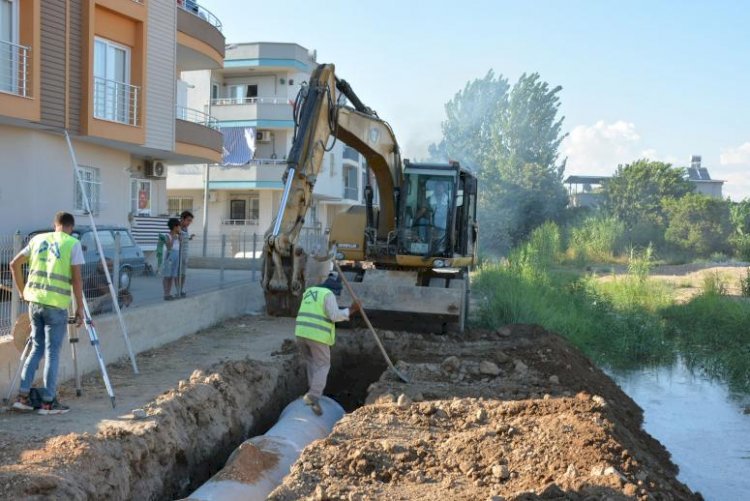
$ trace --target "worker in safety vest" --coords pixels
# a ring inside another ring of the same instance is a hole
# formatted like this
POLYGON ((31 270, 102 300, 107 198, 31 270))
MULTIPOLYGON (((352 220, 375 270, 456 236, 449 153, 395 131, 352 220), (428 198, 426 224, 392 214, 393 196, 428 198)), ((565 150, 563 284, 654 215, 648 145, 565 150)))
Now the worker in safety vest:
POLYGON ((68 309, 73 294, 76 301, 75 324, 81 326, 83 319, 82 313, 83 303, 81 268, 84 258, 80 241, 71 235, 75 223, 74 216, 65 212, 57 212, 54 221, 54 232, 40 234, 33 237, 28 244, 9 264, 14 282, 24 300, 29 301, 28 310, 31 327, 32 349, 22 369, 19 393, 13 409, 21 411, 34 411, 29 394, 36 370, 43 356, 45 361, 44 386, 41 390, 42 403, 38 414, 58 414, 67 412, 69 408, 61 404, 56 398, 59 359, 61 347, 67 331, 68 309), (23 265, 28 262, 28 279, 24 285, 23 265))
POLYGON ((323 393, 330 368, 330 348, 335 342, 335 323, 347 320, 360 309, 360 304, 356 301, 348 308, 339 308, 335 296, 340 295, 342 287, 341 278, 336 272, 332 272, 322 284, 308 288, 304 293, 296 320, 295 336, 305 364, 309 389, 303 398, 304 402, 311 407, 314 413, 318 415, 322 414, 319 400, 323 393))

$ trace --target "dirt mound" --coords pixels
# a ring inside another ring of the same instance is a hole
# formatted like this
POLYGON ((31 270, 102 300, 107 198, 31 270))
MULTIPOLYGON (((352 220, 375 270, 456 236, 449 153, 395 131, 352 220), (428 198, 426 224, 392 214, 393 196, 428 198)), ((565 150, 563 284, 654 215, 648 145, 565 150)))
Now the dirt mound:
MULTIPOLYGON (((508 326, 497 332, 474 332, 471 340, 434 336, 410 336, 404 333, 385 333, 389 350, 399 359, 398 368, 407 373, 413 382, 404 385, 388 372, 370 387, 367 405, 344 417, 330 437, 307 447, 289 476, 270 498, 285 501, 310 496, 317 499, 360 499, 383 498, 408 499, 527 499, 644 498, 683 499, 700 498, 675 479, 676 469, 664 448, 641 429, 642 411, 611 380, 562 339, 535 326, 508 326)), ((333 374, 341 378, 353 378, 352 374, 333 374)))
POLYGON ((249 430, 254 434, 274 419, 283 406, 301 392, 302 375, 295 357, 288 357, 273 363, 265 363, 249 360, 217 364, 205 371, 197 369, 188 380, 180 381, 178 387, 167 391, 145 407, 147 419, 103 421, 97 433, 70 434, 54 437, 40 443, 30 443, 21 437, 7 444, 0 458, 0 499, 154 499, 179 497, 201 483, 222 466, 232 449, 246 438, 249 430))

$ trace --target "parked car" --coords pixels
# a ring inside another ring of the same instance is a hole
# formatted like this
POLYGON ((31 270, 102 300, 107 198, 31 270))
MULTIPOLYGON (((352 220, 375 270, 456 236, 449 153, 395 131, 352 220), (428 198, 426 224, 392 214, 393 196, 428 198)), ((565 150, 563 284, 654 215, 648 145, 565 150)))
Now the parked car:
MULTIPOLYGON (((145 270, 146 264, 143 251, 134 240, 127 227, 119 226, 96 226, 97 231, 105 257, 111 272, 115 253, 115 235, 120 234, 119 283, 120 290, 129 290, 131 284, 132 276, 145 270)), ((81 225, 75 227, 72 235, 81 241, 85 262, 82 271, 82 276, 87 297, 91 295, 91 283, 99 283, 102 272, 97 273, 97 267, 101 261, 92 226, 81 225)), ((39 230, 29 234, 28 239, 38 234, 48 232, 52 230, 39 230)))

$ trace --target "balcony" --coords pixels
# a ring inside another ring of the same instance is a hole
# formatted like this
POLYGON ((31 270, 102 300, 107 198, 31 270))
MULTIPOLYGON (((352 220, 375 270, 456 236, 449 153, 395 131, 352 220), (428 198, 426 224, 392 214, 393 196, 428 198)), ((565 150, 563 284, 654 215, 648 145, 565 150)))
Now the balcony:
POLYGON ((183 70, 219 69, 223 66, 226 40, 222 32, 222 24, 215 15, 193 0, 177 0, 177 25, 178 35, 177 40, 178 44, 177 57, 178 67, 183 70))
POLYGON ((198 158, 212 162, 220 162, 223 149, 223 138, 215 118, 200 111, 176 105, 175 114, 175 138, 177 151, 190 155, 203 155, 198 158))
POLYGON ((93 116, 98 119, 115 122, 136 127, 140 126, 139 102, 140 96, 140 87, 122 82, 96 77, 94 79, 93 116))
POLYGON ((31 47, 12 43, 4 41, 0 41, 0 92, 3 92, 23 97, 28 97, 30 93, 31 53, 31 47))
POLYGON ((286 162, 282 160, 270 159, 253 159, 247 165, 235 166, 216 166, 211 168, 209 185, 212 190, 283 189, 281 180, 286 168, 286 162))
POLYGON ((259 218, 252 219, 222 219, 222 225, 229 226, 258 226, 259 222, 259 218))
POLYGON ((213 117, 200 111, 190 108, 177 105, 176 108, 176 118, 182 120, 189 122, 194 123, 217 130, 219 129, 217 120, 213 117))
POLYGON ((228 126, 236 124, 246 126, 248 121, 256 122, 252 125, 269 128, 276 127, 293 127, 293 111, 290 97, 255 97, 249 98, 227 97, 212 100, 212 112, 219 121, 228 126))

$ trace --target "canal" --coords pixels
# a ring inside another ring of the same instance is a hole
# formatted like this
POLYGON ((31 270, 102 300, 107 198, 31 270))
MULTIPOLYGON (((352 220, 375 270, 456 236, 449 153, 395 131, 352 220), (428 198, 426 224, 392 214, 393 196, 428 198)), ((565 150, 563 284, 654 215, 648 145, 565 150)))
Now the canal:
POLYGON ((721 383, 692 372, 679 360, 673 367, 641 369, 635 372, 621 373, 613 372, 609 373, 627 394, 644 409, 644 428, 671 452, 673 461, 679 466, 680 472, 678 478, 695 491, 699 492, 708 500, 732 500, 747 499, 750 492, 750 413, 750 395, 731 392, 721 383))

